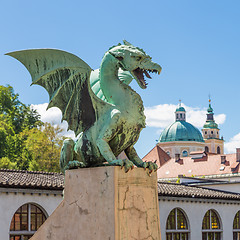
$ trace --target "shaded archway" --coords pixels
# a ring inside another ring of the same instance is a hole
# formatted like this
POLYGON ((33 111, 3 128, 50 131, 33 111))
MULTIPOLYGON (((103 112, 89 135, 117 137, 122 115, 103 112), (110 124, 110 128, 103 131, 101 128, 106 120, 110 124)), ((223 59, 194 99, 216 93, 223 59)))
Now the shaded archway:
POLYGON ((205 152, 208 153, 209 151, 209 150, 208 146, 205 146, 205 152))

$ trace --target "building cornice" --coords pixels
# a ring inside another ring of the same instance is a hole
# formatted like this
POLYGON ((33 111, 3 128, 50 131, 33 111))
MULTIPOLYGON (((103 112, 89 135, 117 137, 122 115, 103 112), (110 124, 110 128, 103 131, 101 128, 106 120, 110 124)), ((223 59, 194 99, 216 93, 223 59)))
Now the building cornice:
POLYGON ((219 199, 209 199, 199 198, 191 197, 193 198, 188 197, 184 198, 185 197, 181 197, 163 196, 158 196, 159 201, 178 202, 187 202, 196 203, 211 204, 215 204, 232 205, 240 205, 240 201, 233 200, 219 199))

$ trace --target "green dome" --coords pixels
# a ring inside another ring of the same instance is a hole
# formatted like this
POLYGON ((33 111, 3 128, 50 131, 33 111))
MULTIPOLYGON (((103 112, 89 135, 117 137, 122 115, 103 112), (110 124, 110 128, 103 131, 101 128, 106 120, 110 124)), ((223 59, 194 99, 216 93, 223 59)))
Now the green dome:
POLYGON ((182 141, 187 141, 204 142, 202 135, 198 129, 191 124, 187 122, 183 121, 177 121, 175 122, 166 128, 164 130, 161 134, 159 140, 159 142, 163 142, 182 141))
POLYGON ((181 112, 179 111, 183 112, 186 112, 184 107, 181 107, 181 106, 175 110, 177 111, 175 112, 181 112))
POLYGON ((215 129, 219 129, 218 126, 218 124, 213 121, 206 121, 206 122, 203 127, 205 129, 206 128, 215 129))
POLYGON ((209 106, 207 110, 208 113, 213 113, 213 110, 210 103, 209 106))

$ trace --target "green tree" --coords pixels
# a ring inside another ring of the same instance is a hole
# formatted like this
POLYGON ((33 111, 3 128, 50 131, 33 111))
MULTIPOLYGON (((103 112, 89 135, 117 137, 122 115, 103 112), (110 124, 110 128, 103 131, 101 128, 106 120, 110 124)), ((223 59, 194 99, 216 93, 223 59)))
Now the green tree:
POLYGON ((7 157, 2 157, 4 158, 1 158, 0 164, 0 168, 11 169, 16 169, 16 163, 15 162, 11 162, 7 157))
POLYGON ((59 127, 55 127, 48 123, 44 123, 40 121, 40 116, 36 110, 31 109, 31 107, 20 102, 18 98, 18 94, 15 94, 11 86, 0 86, 0 168, 5 168, 40 171, 59 171, 59 159, 62 143, 64 139, 61 135, 62 129, 59 127))
POLYGON ((27 106, 19 101, 18 96, 19 98, 18 94, 15 94, 13 88, 10 86, 5 87, 5 86, 0 85, 0 113, 1 119, 7 121, 7 122, 13 129, 16 134, 24 130, 25 128, 30 129, 38 126, 42 124, 40 120, 40 116, 37 112, 37 111, 33 109, 32 110, 30 106, 27 106))
POLYGON ((59 164, 59 160, 61 148, 64 138, 61 134, 63 130, 59 126, 55 127, 48 123, 44 123, 44 125, 39 128, 31 129, 30 131, 23 133, 28 135, 26 142, 26 146, 32 158, 29 166, 29 170, 36 171, 49 171, 56 172, 54 171, 60 172, 59 164))

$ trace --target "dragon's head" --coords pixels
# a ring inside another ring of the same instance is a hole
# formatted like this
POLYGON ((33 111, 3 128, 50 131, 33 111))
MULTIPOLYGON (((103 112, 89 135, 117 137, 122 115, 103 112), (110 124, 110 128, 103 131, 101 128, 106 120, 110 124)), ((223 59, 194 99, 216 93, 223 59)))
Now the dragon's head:
POLYGON ((156 63, 152 62, 151 57, 145 53, 142 49, 136 47, 124 40, 124 45, 121 45, 115 46, 109 49, 109 53, 113 56, 119 61, 119 65, 121 69, 125 71, 129 71, 136 80, 141 88, 143 89, 147 88, 147 83, 145 79, 144 78, 144 74, 147 78, 151 78, 151 77, 148 72, 152 72, 160 74, 162 67, 156 63))

